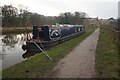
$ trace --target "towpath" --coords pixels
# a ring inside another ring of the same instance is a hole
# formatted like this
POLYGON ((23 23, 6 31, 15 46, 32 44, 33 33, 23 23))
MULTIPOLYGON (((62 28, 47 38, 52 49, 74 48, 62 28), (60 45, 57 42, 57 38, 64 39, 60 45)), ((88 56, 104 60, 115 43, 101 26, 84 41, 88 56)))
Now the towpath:
POLYGON ((57 65, 55 66, 51 72, 46 75, 47 78, 94 78, 95 76, 95 52, 99 36, 99 28, 97 29, 88 37, 83 41, 75 48, 65 57, 59 61, 57 65))

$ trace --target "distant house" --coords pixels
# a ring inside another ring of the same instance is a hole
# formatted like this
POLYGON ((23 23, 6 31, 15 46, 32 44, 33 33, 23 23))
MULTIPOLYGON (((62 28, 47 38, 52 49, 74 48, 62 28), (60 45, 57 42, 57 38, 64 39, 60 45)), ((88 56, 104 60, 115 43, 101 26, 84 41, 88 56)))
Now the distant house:
POLYGON ((116 21, 116 19, 112 18, 107 19, 109 20, 110 24, 110 25, 114 25, 116 21))
POLYGON ((115 26, 117 25, 116 19, 112 18, 106 19, 98 19, 98 17, 96 18, 89 18, 84 20, 84 25, 88 26, 92 25, 90 26, 99 26, 103 25, 110 26, 108 25, 115 26))
POLYGON ((111 18, 107 19, 101 19, 100 21, 101 25, 113 25, 115 21, 115 19, 114 18, 111 18))
POLYGON ((89 18, 84 20, 84 24, 88 25, 87 26, 91 25, 92 26, 100 26, 100 22, 98 18, 99 17, 95 18, 89 18))
POLYGON ((88 21, 90 21, 90 25, 96 26, 100 26, 100 22, 98 18, 97 16, 97 18, 93 18, 88 21))
POLYGON ((101 19, 100 21, 101 25, 110 25, 110 21, 107 19, 101 19))

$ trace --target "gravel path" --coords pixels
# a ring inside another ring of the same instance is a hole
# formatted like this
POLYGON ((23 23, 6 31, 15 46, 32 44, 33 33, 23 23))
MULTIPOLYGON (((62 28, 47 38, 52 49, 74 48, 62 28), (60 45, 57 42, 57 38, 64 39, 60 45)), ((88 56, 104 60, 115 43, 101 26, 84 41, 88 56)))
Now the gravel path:
POLYGON ((99 36, 99 28, 94 31, 96 32, 94 32, 87 38, 83 41, 65 57, 59 61, 57 65, 55 66, 51 72, 46 75, 46 77, 51 78, 95 78, 95 52, 97 44, 97 43, 99 36))

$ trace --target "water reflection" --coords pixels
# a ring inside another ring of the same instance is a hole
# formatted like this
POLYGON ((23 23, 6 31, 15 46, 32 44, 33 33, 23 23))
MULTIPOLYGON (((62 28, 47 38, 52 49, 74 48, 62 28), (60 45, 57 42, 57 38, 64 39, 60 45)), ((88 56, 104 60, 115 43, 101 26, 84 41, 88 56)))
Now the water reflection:
MULTIPOLYGON (((23 58, 22 55, 26 52, 22 50, 22 45, 25 45, 26 44, 27 36, 29 34, 24 33, 20 33, 22 34, 12 34, 0 35, 0 44, 1 50, 0 48, 0 53, 2 53, 2 58, 3 66, 2 64, 3 69, 8 68, 6 67, 12 66, 12 65, 20 62, 26 59, 27 58, 23 58)), ((31 36, 33 36, 31 35, 33 34, 29 33, 31 36)))
POLYGON ((30 52, 26 51, 22 56, 25 60, 26 59, 38 53, 34 52, 30 52))

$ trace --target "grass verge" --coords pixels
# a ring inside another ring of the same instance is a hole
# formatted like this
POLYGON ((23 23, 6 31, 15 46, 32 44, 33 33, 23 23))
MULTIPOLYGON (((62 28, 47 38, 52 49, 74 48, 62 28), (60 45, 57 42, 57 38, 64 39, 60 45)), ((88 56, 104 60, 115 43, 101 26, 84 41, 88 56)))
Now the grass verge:
POLYGON ((57 47, 52 48, 46 52, 50 55, 48 56, 51 56, 53 60, 51 61, 47 58, 46 58, 44 54, 41 53, 31 57, 25 61, 23 61, 23 62, 10 67, 11 68, 8 68, 4 70, 3 71, 3 78, 38 78, 43 77, 44 74, 47 73, 52 70, 52 69, 58 62, 58 61, 66 55, 76 46, 83 40, 91 34, 96 28, 90 28, 92 29, 87 29, 85 34, 83 34, 75 38, 65 42, 61 44, 56 46, 57 47))
POLYGON ((116 44, 113 40, 113 33, 110 29, 105 27, 101 27, 100 32, 100 34, 97 46, 96 53, 96 77, 99 78, 118 78, 118 47, 117 42, 116 44))

